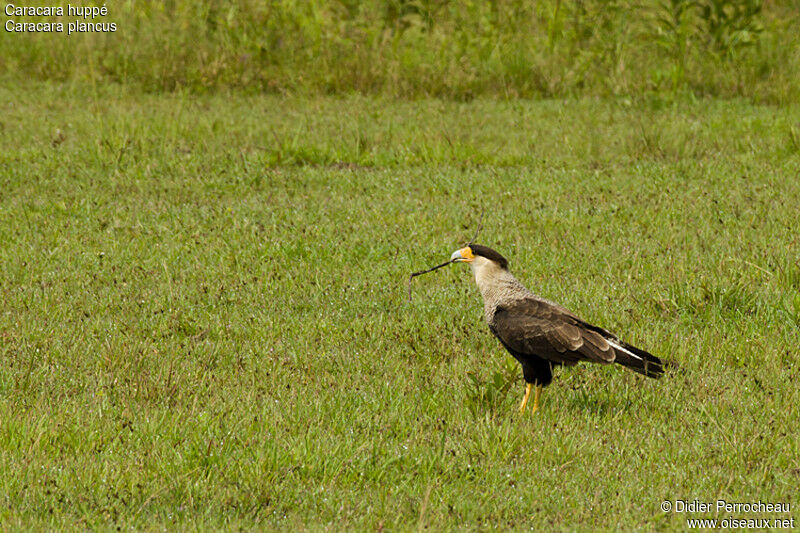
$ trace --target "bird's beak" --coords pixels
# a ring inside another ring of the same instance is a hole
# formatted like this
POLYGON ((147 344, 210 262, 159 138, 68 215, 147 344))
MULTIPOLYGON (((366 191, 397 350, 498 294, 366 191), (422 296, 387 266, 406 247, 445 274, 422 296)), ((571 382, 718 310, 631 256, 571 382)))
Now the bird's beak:
POLYGON ((470 247, 465 247, 454 252, 451 256, 451 261, 456 262, 472 262, 474 259, 474 255, 470 247))

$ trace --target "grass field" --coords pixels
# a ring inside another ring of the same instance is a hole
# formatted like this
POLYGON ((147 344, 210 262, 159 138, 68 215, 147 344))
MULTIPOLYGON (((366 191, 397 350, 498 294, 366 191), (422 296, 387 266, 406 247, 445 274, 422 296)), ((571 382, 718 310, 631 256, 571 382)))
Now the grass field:
MULTIPOLYGON (((662 500, 799 502, 800 263, 797 223, 800 201, 800 106, 760 106, 741 101, 647 99, 530 101, 406 102, 361 97, 309 98, 240 95, 147 95, 125 88, 35 84, 0 91, 0 273, 0 523, 9 529, 234 528, 362 530, 595 529, 683 529, 687 514, 660 512, 662 500), (408 273, 442 262, 471 236, 483 209, 487 210, 480 241, 508 256, 512 272, 532 289, 682 367, 680 372, 655 382, 616 367, 584 366, 559 371, 536 416, 519 416, 515 409, 524 389, 520 371, 482 322, 482 304, 468 268, 459 265, 413 280, 411 302, 406 295, 408 273)), ((787 518, 793 516, 710 512, 687 517, 787 518)))
POLYGON ((76 5, 75 1, 49 0, 47 6, 63 6, 63 16, 24 16, 20 1, 0 10, 0 22, 7 38, 0 42, 0 78, 124 83, 150 91, 237 89, 256 93, 325 95, 355 93, 400 98, 439 98, 466 101, 476 98, 548 98, 645 95, 689 92, 710 97, 743 98, 760 103, 780 104, 800 102, 800 0, 493 0, 489 2, 455 0, 170 0, 126 1, 106 4, 107 14, 90 20, 96 24, 115 25, 115 30, 68 33, 8 31, 26 23, 75 23, 66 5, 76 5))

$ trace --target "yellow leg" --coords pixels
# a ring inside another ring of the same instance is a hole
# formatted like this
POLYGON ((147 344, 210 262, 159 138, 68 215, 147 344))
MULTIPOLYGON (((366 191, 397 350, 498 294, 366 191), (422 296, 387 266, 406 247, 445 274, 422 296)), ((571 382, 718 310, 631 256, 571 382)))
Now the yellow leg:
POLYGON ((526 387, 526 391, 523 399, 521 404, 519 408, 520 413, 523 413, 530 397, 531 392, 532 388, 532 384, 527 382, 526 387))
MULTIPOLYGON (((539 408, 539 403, 540 397, 542 390, 542 386, 537 384, 534 397, 534 404, 532 408, 532 414, 536 413, 537 412, 539 408)), ((530 388, 530 383, 529 386, 530 388)))

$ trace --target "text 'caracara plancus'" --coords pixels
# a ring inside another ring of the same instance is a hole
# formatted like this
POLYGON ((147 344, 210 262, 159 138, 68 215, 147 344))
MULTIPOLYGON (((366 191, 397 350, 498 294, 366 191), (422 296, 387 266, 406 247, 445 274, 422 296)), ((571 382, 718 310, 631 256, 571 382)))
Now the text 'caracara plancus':
POLYGON ((582 361, 610 364, 617 363, 653 379, 660 377, 669 363, 645 351, 629 345, 604 329, 587 323, 563 307, 538 296, 526 288, 509 272, 507 259, 494 250, 482 245, 471 244, 451 254, 451 262, 469 262, 484 301, 484 314, 490 329, 503 345, 521 363, 527 390, 520 406, 520 412, 524 412, 534 385, 536 389, 532 412, 538 411, 541 389, 552 381, 552 367, 560 365, 570 366, 582 361))

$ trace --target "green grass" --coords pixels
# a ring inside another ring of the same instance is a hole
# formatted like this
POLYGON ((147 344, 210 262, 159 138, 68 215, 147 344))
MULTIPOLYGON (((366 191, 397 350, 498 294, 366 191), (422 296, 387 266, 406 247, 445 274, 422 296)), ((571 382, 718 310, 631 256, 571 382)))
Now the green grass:
MULTIPOLYGON (((114 33, 21 33, 5 31, 0 44, 0 78, 127 83, 152 91, 188 89, 197 92, 233 87, 254 92, 324 95, 350 93, 409 98, 436 97, 466 101, 479 97, 510 98, 596 96, 645 96, 660 92, 691 93, 699 96, 742 97, 761 104, 800 102, 800 12, 797 1, 782 2, 755 0, 498 0, 487 2, 458 0, 318 0, 311 2, 280 0, 153 0, 109 3, 107 16, 92 21, 117 25, 114 33)), ((0 23, 75 22, 75 17, 22 17, 0 11, 0 23)), ((63 0, 52 0, 49 5, 67 5, 63 0)))
POLYGON ((195 97, 144 94, 115 86, 92 91, 63 85, 28 85, 0 91, 0 226, 0 523, 9 528, 233 528, 365 530, 458 529, 683 529, 686 515, 661 513, 664 499, 797 502, 800 309, 797 214, 800 210, 800 107, 757 106, 741 101, 697 100, 399 101, 359 97, 310 99, 230 93, 195 97), (519 370, 482 323, 482 303, 467 268, 458 265, 415 279, 407 302, 407 274, 443 261, 472 234, 483 209, 487 210, 480 241, 501 251, 524 284, 644 348, 679 362, 682 371, 657 382, 618 368, 585 365, 559 371, 536 416, 519 417, 515 409, 524 389, 519 370))

